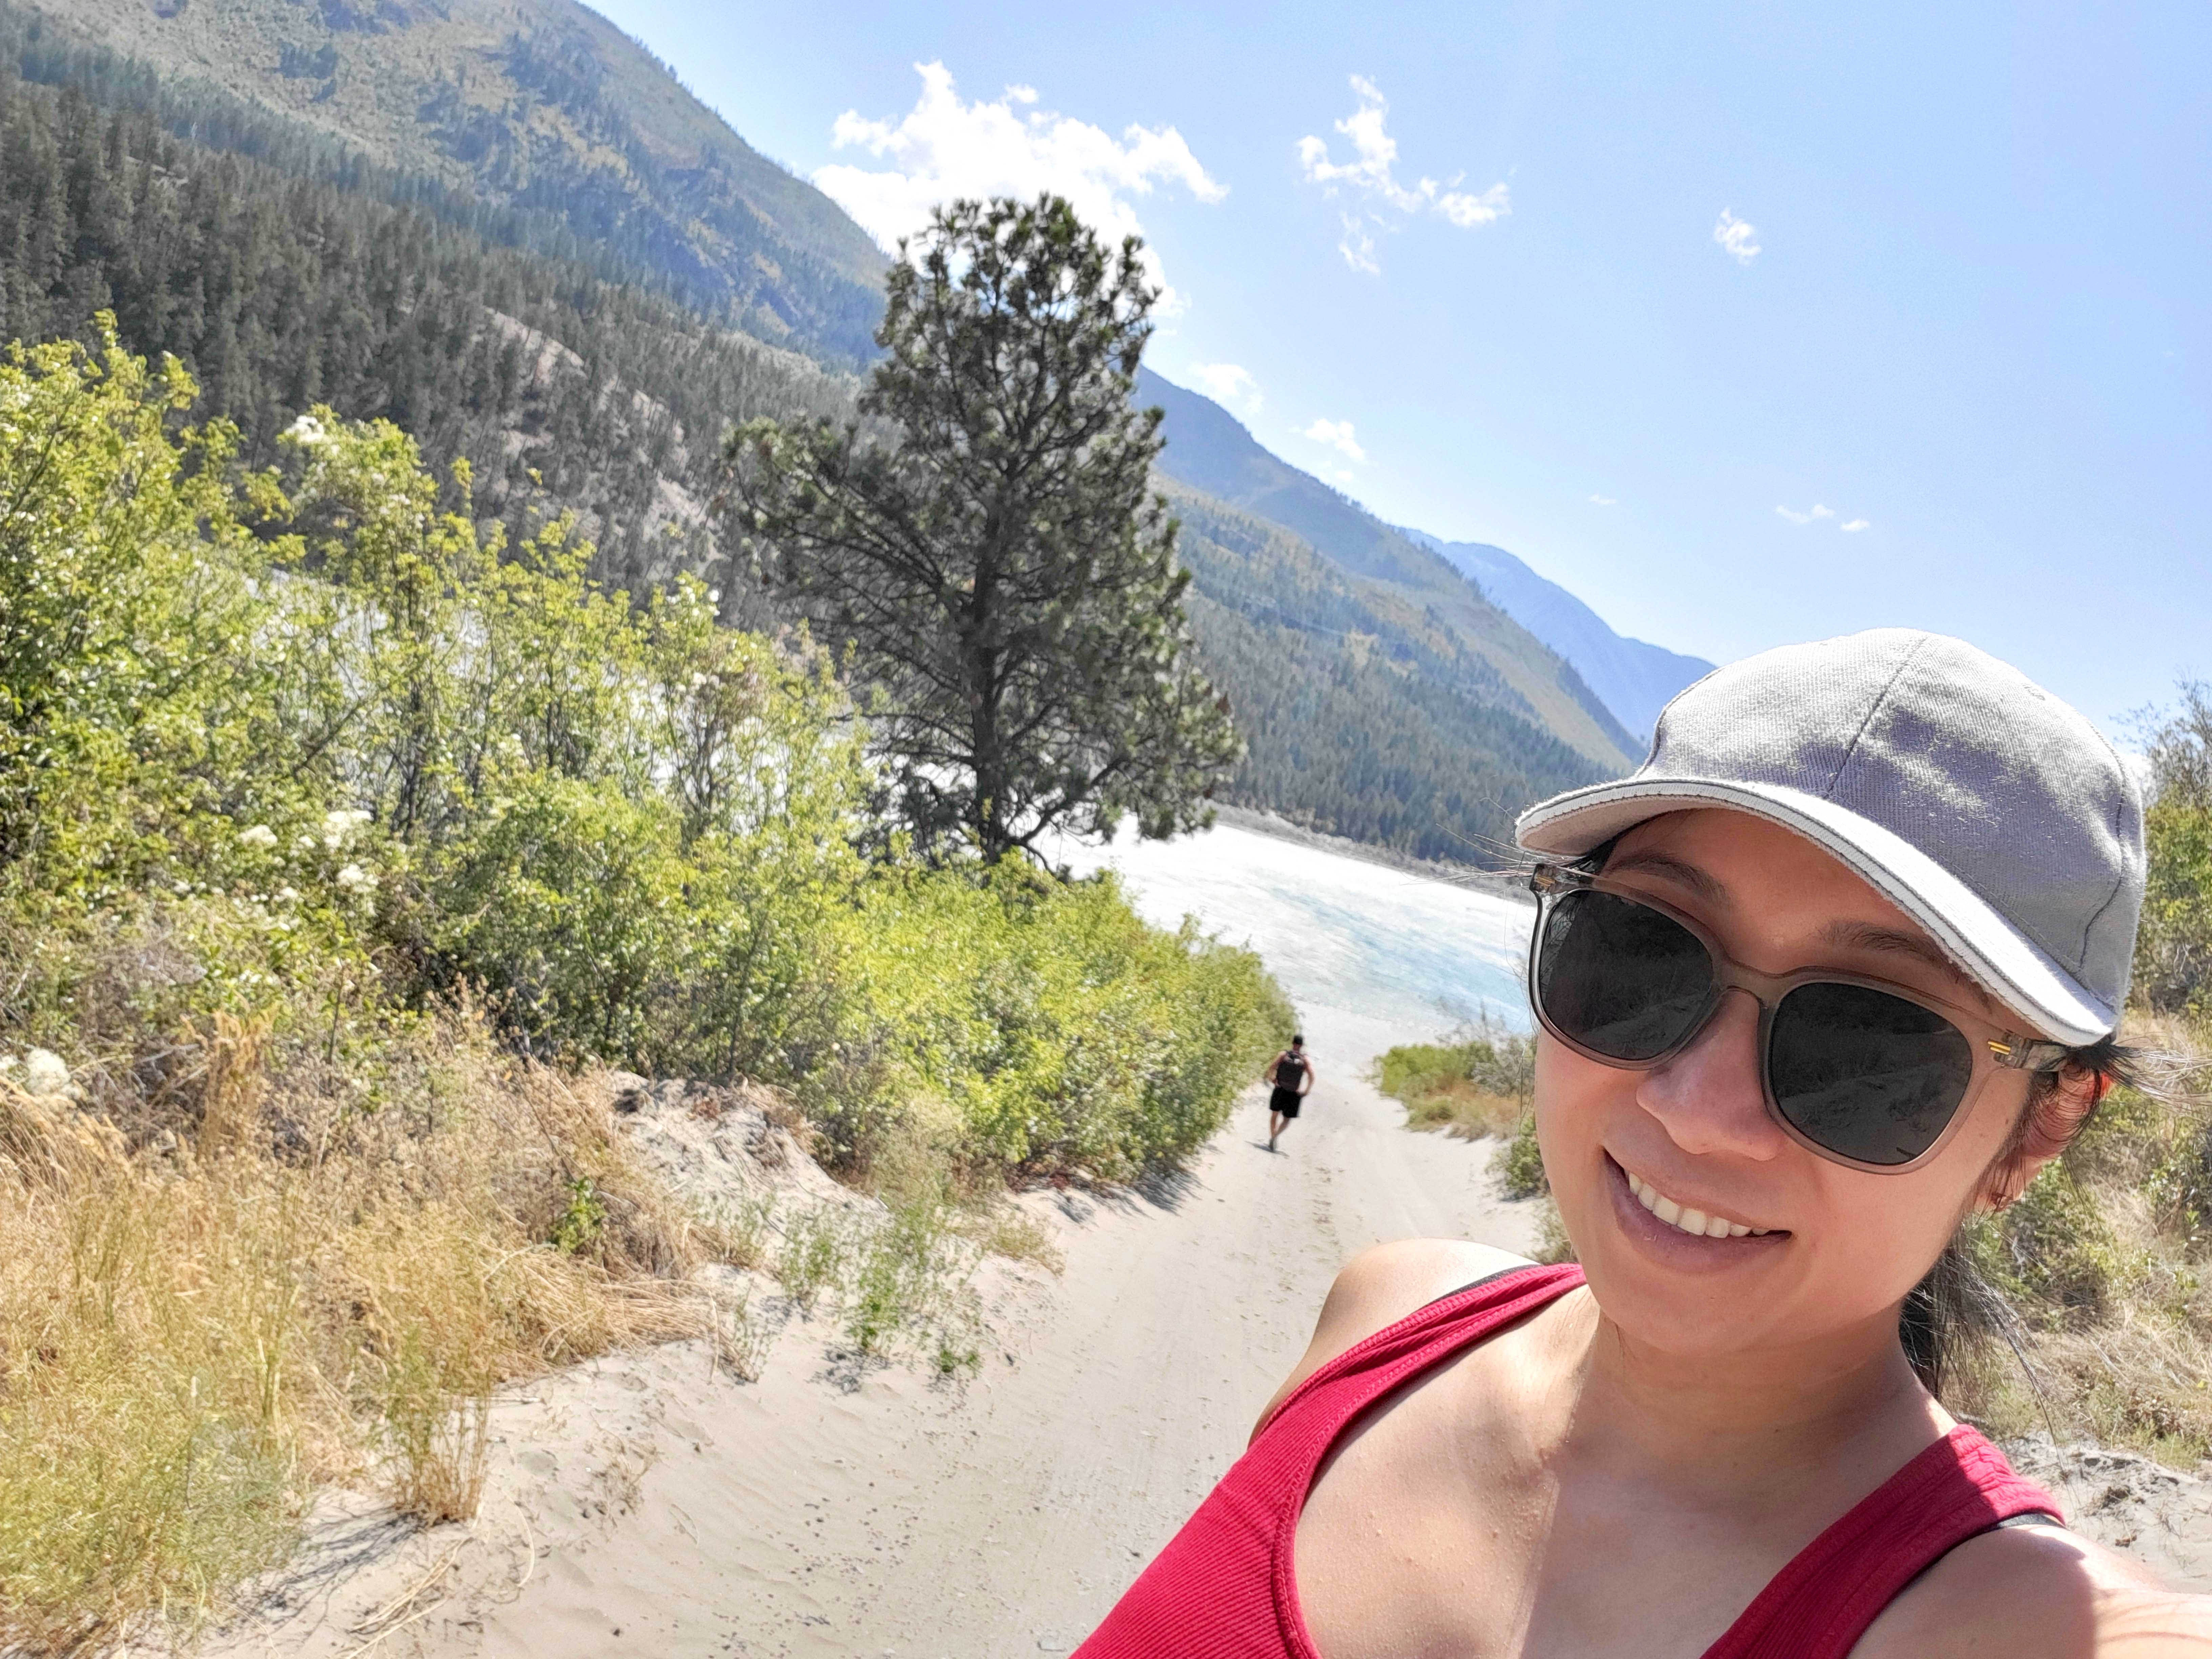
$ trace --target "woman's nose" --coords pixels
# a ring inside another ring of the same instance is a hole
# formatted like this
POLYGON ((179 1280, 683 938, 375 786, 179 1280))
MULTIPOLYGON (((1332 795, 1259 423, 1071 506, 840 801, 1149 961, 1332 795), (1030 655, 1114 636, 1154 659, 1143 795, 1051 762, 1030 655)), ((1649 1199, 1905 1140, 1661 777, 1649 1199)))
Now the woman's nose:
POLYGON ((1637 1097, 1638 1103, 1661 1123, 1672 1140, 1685 1152, 1698 1155, 1729 1153, 1764 1161, 1780 1155, 1788 1139, 1765 1111, 1759 1051, 1759 1006, 1750 994, 1733 990, 1688 1048, 1643 1076, 1637 1097))

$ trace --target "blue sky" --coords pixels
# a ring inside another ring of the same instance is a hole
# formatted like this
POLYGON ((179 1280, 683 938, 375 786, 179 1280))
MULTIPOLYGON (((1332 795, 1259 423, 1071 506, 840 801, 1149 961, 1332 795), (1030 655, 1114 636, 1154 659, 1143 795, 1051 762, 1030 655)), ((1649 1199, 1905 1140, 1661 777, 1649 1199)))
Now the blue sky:
POLYGON ((821 183, 886 235, 940 192, 1061 187, 1096 219, 1142 229, 1174 298, 1149 361, 1236 408, 1266 444, 1398 523, 1507 547, 1583 598, 1619 629, 1719 661, 1788 641, 1900 623, 1960 634, 2011 660, 2117 733, 2185 674, 2212 677, 2212 131, 2200 94, 2212 71, 2212 11, 2202 6, 1856 5, 1848 7, 1485 5, 1311 6, 712 5, 688 0, 607 0, 599 9, 653 48, 755 146, 821 183))

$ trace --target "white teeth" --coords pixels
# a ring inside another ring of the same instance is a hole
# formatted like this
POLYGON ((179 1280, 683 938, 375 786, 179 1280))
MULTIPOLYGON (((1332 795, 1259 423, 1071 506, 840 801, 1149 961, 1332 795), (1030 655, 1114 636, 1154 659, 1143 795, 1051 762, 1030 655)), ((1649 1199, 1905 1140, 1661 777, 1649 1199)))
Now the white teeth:
POLYGON ((1624 1170, 1632 1193, 1642 1205, 1666 1223, 1686 1233, 1715 1238, 1767 1235, 1771 1230, 1730 1221, 1723 1217, 1682 1206, 1635 1174, 1624 1170))

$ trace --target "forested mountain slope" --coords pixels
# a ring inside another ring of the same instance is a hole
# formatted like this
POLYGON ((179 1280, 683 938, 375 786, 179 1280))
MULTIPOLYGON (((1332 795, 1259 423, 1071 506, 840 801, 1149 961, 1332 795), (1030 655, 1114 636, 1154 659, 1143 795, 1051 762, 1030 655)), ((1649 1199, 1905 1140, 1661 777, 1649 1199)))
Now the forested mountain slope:
POLYGON ((643 47, 574 0, 9 0, 47 22, 49 52, 96 42, 154 68, 182 95, 216 90, 341 143, 380 167, 520 212, 542 237, 558 233, 617 256, 703 307, 732 307, 750 332, 855 362, 870 353, 885 258, 864 232, 821 192, 752 149, 643 47))
POLYGON ((1612 775, 1620 765, 1596 763, 1546 727, 1468 634, 1435 606, 1408 597, 1395 585, 1353 575, 1281 527, 1169 481, 1166 492, 1182 523, 1181 556, 1194 577, 1187 601, 1206 669, 1229 693, 1249 751, 1222 794, 1230 803, 1273 810, 1320 830, 1434 859, 1485 863, 1510 841, 1513 817, 1530 801, 1612 775))
POLYGON ((34 341, 82 332, 95 312, 112 309, 131 350, 177 356, 201 383, 200 416, 224 415, 242 428, 250 463, 274 461, 276 435, 307 407, 325 401, 352 418, 386 417, 415 434, 441 470, 464 457, 475 471, 478 508, 521 528, 532 514, 573 508, 599 546, 602 578, 639 588, 666 580, 679 568, 715 574, 719 558, 706 515, 724 422, 756 415, 848 413, 856 380, 720 325, 673 299, 596 276, 579 264, 501 245, 481 234, 320 174, 313 156, 264 142, 258 161, 176 139, 116 78, 76 80, 58 89, 16 79, 17 56, 0 58, 0 337, 34 341))
MULTIPOLYGON (((318 401, 351 418, 388 417, 416 435, 434 467, 470 460, 479 511, 524 529, 544 513, 574 508, 600 549, 596 575, 640 592, 687 568, 718 586, 728 620, 772 626, 777 617, 708 514, 725 423, 759 415, 851 418, 857 375, 753 339, 719 311, 646 283, 607 246, 551 235, 533 210, 484 206, 418 174, 372 167, 284 115, 59 33, 13 0, 0 3, 0 339, 83 335, 95 311, 111 310, 131 350, 179 356, 203 387, 195 418, 223 415, 241 426, 249 463, 277 459, 276 435, 318 401)), ((1387 533, 1376 550, 1339 551, 1374 521, 1344 502, 1332 548, 1178 487, 1202 664, 1230 698, 1251 749, 1227 796, 1343 835, 1437 857, 1473 857, 1530 799, 1619 769, 1553 657, 1424 552, 1387 533)))
POLYGON ((1442 555, 1481 587, 1486 596, 1574 666, 1632 736, 1646 740, 1662 708, 1678 692, 1713 669, 1714 664, 1614 632, 1589 605, 1571 592, 1541 576, 1510 552, 1486 544, 1448 543, 1419 530, 1405 529, 1401 533, 1442 555))
POLYGON ((1609 771, 1625 769, 1642 748, 1566 661, 1485 598, 1480 590, 1434 550, 1418 544, 1326 484, 1271 454, 1220 404, 1143 370, 1136 396, 1167 410, 1161 469, 1186 485, 1291 531, 1344 570, 1432 612, 1517 696, 1519 708, 1595 764, 1609 771))

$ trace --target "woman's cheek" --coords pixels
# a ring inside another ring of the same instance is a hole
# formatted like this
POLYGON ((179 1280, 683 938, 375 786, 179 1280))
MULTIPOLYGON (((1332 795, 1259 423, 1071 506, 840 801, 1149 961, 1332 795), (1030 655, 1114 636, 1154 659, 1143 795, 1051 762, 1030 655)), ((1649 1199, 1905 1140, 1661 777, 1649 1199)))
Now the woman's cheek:
POLYGON ((1602 1134, 1607 1089, 1620 1087, 1624 1079, 1632 1095, 1635 1074, 1601 1066, 1577 1056, 1540 1030, 1537 1039, 1534 1091, 1538 1144, 1553 1195, 1571 1235, 1581 1232, 1590 1204, 1607 1201, 1602 1182, 1602 1134))

